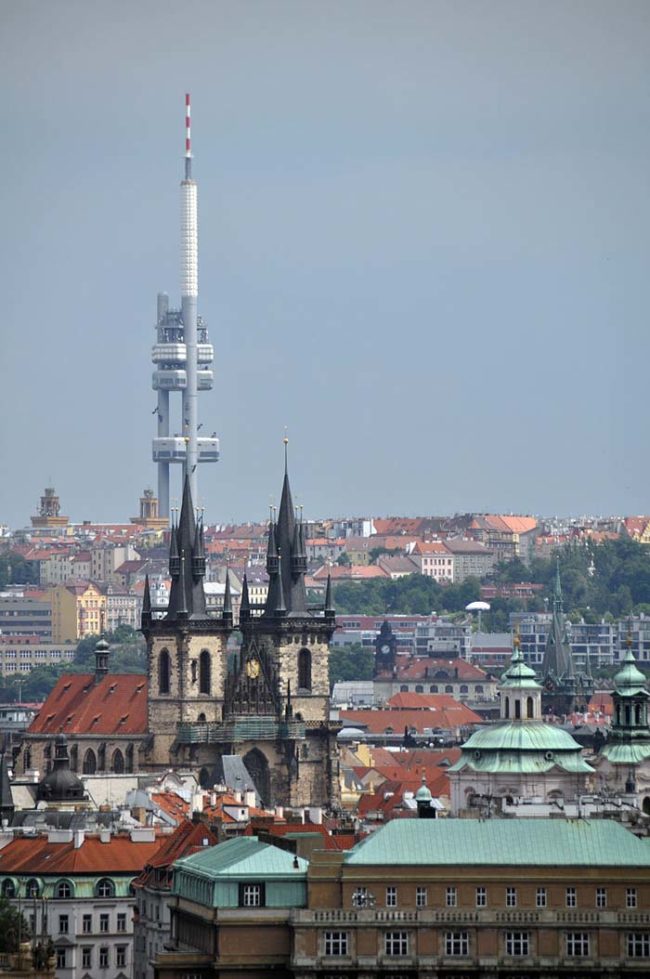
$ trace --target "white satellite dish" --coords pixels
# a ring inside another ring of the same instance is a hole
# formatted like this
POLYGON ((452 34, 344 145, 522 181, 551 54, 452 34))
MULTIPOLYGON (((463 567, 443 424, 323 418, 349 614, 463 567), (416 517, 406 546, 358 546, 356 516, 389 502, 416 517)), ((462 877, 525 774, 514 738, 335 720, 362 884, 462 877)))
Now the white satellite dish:
POLYGON ((466 611, 489 611, 491 607, 489 603, 482 601, 475 601, 468 604, 465 608, 466 611))

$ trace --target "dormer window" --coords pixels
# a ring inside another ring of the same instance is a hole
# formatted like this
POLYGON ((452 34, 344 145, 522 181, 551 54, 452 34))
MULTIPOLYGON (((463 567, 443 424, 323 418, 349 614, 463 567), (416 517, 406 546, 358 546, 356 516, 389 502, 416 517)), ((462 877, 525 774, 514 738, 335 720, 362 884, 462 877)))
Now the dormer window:
POLYGON ((264 883, 239 884, 239 907, 263 907, 265 904, 265 887, 264 883))

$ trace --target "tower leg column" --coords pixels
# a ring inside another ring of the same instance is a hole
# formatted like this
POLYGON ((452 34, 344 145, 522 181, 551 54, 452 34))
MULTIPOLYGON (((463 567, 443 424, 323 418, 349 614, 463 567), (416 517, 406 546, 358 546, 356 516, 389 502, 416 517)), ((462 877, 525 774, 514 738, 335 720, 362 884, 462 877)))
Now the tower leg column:
MULTIPOLYGON (((165 462, 158 462, 158 488, 159 516, 169 518, 169 508, 170 504, 169 493, 169 463, 165 462)), ((169 391, 158 390, 158 437, 169 437, 169 391)))

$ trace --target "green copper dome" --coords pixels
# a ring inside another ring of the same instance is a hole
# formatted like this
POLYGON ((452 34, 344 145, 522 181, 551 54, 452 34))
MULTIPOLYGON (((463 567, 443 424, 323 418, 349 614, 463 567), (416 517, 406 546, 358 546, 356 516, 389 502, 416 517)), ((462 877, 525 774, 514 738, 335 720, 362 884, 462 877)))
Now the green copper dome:
POLYGON ((462 747, 462 758, 448 770, 457 771, 468 768, 478 771, 495 772, 544 772, 556 767, 576 773, 594 771, 582 758, 581 747, 568 732, 556 726, 539 721, 507 721, 476 731, 462 747))
POLYGON ((535 671, 526 664, 524 660, 523 655, 519 647, 516 647, 513 653, 511 663, 507 670, 502 674, 500 685, 503 688, 514 689, 541 689, 541 685, 537 682, 535 671))
POLYGON ((615 675, 614 680, 616 691, 621 697, 630 697, 642 692, 647 694, 646 685, 646 677, 637 667, 635 658, 631 649, 628 649, 624 660, 624 664, 621 670, 615 675))
POLYGON ((432 794, 430 790, 424 782, 421 787, 417 791, 415 795, 416 802, 432 802, 432 794))

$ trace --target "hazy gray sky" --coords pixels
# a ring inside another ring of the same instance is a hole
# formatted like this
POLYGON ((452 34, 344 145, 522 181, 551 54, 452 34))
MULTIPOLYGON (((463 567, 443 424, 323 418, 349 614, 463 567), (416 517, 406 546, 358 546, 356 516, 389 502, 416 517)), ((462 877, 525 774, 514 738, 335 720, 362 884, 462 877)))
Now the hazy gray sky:
POLYGON ((210 522, 263 517, 280 488, 284 426, 289 429, 292 483, 309 516, 343 513, 438 513, 482 509, 545 513, 649 512, 648 414, 650 239, 650 3, 646 0, 340 1, 3 0, 0 4, 1 170, 2 367, 0 520, 23 526, 51 478, 71 519, 127 519, 145 485, 155 485, 150 351, 158 290, 179 302, 178 227, 184 92, 193 93, 193 143, 200 212, 200 306, 216 350, 216 387, 199 401, 203 426, 221 436, 222 461, 200 469, 201 498, 210 522))

